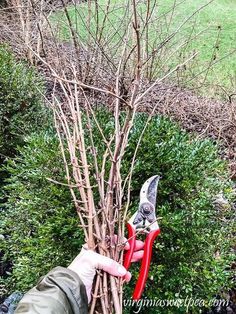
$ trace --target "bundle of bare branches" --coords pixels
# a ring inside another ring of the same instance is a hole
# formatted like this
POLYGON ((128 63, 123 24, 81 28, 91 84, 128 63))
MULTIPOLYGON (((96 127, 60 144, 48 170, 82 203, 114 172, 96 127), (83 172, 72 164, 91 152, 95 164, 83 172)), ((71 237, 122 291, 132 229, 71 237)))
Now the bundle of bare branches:
MULTIPOLYGON (((61 26, 50 28, 57 33, 51 34, 55 41, 54 47, 46 52, 45 58, 37 54, 38 58, 50 71, 54 86, 50 101, 54 113, 55 121, 67 175, 67 183, 73 198, 89 248, 114 259, 122 263, 123 256, 124 228, 130 200, 130 187, 135 156, 132 163, 128 177, 123 178, 121 174, 121 163, 128 141, 130 131, 139 106, 146 96, 155 86, 173 73, 180 65, 173 68, 154 80, 152 84, 147 87, 150 64, 154 62, 155 54, 154 47, 150 48, 148 40, 150 21, 155 18, 156 3, 146 2, 144 16, 140 10, 138 2, 134 0, 123 4, 113 4, 109 1, 102 9, 104 14, 101 20, 98 3, 89 1, 83 9, 87 11, 87 18, 81 17, 80 21, 84 21, 87 38, 83 40, 80 36, 80 31, 71 19, 67 6, 64 6, 65 21, 69 27, 69 36, 74 46, 59 43, 57 39, 61 37, 61 26), (107 139, 103 132, 103 126, 97 122, 95 107, 99 102, 108 107, 112 108, 115 122, 115 131, 107 139), (106 148, 102 163, 99 165, 98 158, 94 144, 91 121, 95 122, 100 132, 106 148), (109 20, 112 10, 122 10, 120 25, 113 26, 109 20), (86 126, 89 130, 90 144, 86 146, 84 127, 84 115, 86 120, 86 126), (89 164, 88 159, 89 147, 93 154, 93 165, 89 164), (95 200, 94 195, 95 188, 99 193, 99 201, 95 200), (125 204, 123 199, 125 189, 127 192, 125 204), (121 120, 120 115, 123 110, 125 118, 121 120), (117 233, 117 243, 112 242, 117 233), (95 178, 95 187, 91 182, 95 178), (96 169, 93 174, 90 169, 96 169), (105 167, 108 162, 110 167, 105 167)), ((103 313, 122 313, 122 281, 104 273, 98 275, 95 283, 90 310, 91 314, 96 310, 103 313)), ((73 6, 77 16, 81 16, 81 7, 73 6)), ((143 133, 156 108, 158 101, 143 129, 143 133)), ((184 63, 186 63, 195 56, 190 56, 184 63)))
MULTIPOLYGON (((90 249, 112 258, 121 263, 123 259, 124 229, 130 202, 130 189, 133 169, 141 139, 150 120, 165 97, 168 88, 161 92, 152 107, 135 151, 128 176, 124 178, 121 172, 121 164, 129 139, 129 134, 132 128, 137 111, 148 103, 150 93, 196 57, 196 52, 185 57, 181 62, 169 67, 168 62, 178 51, 198 35, 193 33, 191 39, 178 36, 182 28, 204 5, 187 18, 172 32, 170 28, 176 4, 166 13, 165 25, 161 25, 157 1, 114 1, 108 0, 102 5, 99 1, 73 2, 72 6, 61 0, 62 9, 57 17, 52 16, 53 9, 48 1, 22 0, 12 1, 12 8, 5 17, 19 24, 19 35, 14 34, 20 45, 15 45, 33 64, 37 63, 45 71, 50 88, 45 100, 53 110, 55 123, 67 176, 65 183, 70 190, 87 243, 90 249), (96 107, 102 104, 113 112, 115 124, 114 132, 107 139, 104 134, 103 127, 96 118, 96 107), (98 128, 106 148, 101 162, 99 162, 93 138, 92 122, 98 128), (163 30, 155 36, 150 35, 157 32, 157 24, 163 30), (94 190, 99 192, 99 199, 95 198, 94 190), (116 15, 115 25, 111 18, 116 15), (114 243, 114 233, 118 240, 114 243), (85 128, 88 136, 85 140, 85 128), (177 49, 173 42, 178 42, 177 49)), ((109 313, 122 313, 122 281, 103 273, 99 273, 94 286, 90 312, 109 313)), ((15 28, 7 23, 4 31, 10 42, 15 28)))

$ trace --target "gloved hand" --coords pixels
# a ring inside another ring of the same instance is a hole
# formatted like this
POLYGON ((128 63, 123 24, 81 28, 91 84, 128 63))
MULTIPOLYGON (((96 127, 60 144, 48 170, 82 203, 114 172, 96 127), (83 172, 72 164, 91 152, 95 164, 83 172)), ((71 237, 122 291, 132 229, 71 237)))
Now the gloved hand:
MULTIPOLYGON (((131 278, 131 273, 127 271, 124 267, 112 259, 101 255, 91 250, 86 249, 86 246, 84 246, 79 254, 67 268, 71 270, 78 274, 85 286, 88 298, 88 302, 92 301, 91 300, 91 293, 94 277, 96 273, 96 269, 100 269, 109 273, 114 276, 120 277, 124 277, 125 281, 128 282, 131 278)), ((137 240, 135 246, 135 251, 131 261, 135 262, 139 260, 143 257, 143 251, 142 249, 144 245, 143 241, 137 240)), ((129 243, 127 242, 124 249, 127 250, 129 249, 129 243)))

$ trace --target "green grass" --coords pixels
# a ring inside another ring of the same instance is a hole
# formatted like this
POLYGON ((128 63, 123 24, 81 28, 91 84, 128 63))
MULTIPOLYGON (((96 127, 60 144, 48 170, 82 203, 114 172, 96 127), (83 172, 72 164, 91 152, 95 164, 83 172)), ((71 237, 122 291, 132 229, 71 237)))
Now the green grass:
MULTIPOLYGON (((231 54, 236 47, 236 0, 215 0, 192 17, 188 22, 184 24, 180 31, 157 56, 156 66, 153 68, 156 76, 160 75, 172 68, 187 58, 194 52, 198 53, 197 57, 184 68, 179 70, 179 73, 171 78, 188 87, 199 88, 199 92, 205 95, 212 96, 226 96, 227 93, 232 94, 236 87, 236 57, 235 53, 231 54), (177 51, 177 49, 182 41, 183 43, 189 36, 190 42, 177 51), (210 69, 206 72, 206 68, 211 65, 210 69)), ((153 44, 158 45, 165 36, 173 32, 190 16, 199 8, 203 5, 207 3, 207 0, 189 0, 183 1, 177 0, 174 11, 171 9, 176 1, 172 0, 159 0, 157 3, 156 13, 158 20, 153 23, 150 28, 150 37, 153 44)), ((128 22, 127 16, 123 18, 125 12, 122 6, 123 1, 119 0, 111 0, 113 11, 109 15, 109 22, 105 27, 105 34, 109 37, 111 46, 119 42, 119 34, 113 37, 114 29, 119 29, 120 35, 126 27, 128 22)), ((87 4, 83 3, 78 7, 77 11, 72 7, 68 7, 69 14, 76 29, 82 41, 86 41, 89 36, 86 27, 87 19, 88 15, 87 4)), ((68 40, 69 36, 69 32, 65 16, 63 12, 57 12, 52 19, 59 21, 60 25, 60 35, 63 40, 68 40)), ((99 19, 101 23, 103 18, 107 0, 100 0, 99 3, 100 8, 99 19)), ((145 14, 145 2, 141 1, 138 6, 140 14, 145 14)), ((116 49, 118 57, 120 53, 120 49, 116 49)), ((95 34, 95 26, 91 31, 95 34)))
MULTIPOLYGON (((229 55, 236 47, 236 2, 233 0, 215 0, 213 3, 203 9, 196 17, 196 33, 202 30, 206 29, 187 49, 187 51, 197 50, 199 54, 193 70, 195 74, 201 72, 209 62, 215 63, 208 73, 208 76, 206 80, 206 89, 203 89, 204 93, 210 92, 207 84, 214 85, 216 88, 213 89, 214 93, 221 94, 222 90, 218 89, 216 85, 222 85, 231 93, 236 87, 235 81, 236 73, 236 54, 229 55)), ((178 14, 174 19, 173 28, 176 25, 187 16, 191 15, 196 9, 206 2, 202 0, 188 0, 182 5, 178 7, 178 14)), ((184 30, 187 36, 191 31, 191 25, 195 21, 191 21, 184 30)), ((206 77, 207 72, 204 72, 199 78, 199 82, 206 77)), ((170 5, 174 2, 172 0, 165 1, 170 5)))

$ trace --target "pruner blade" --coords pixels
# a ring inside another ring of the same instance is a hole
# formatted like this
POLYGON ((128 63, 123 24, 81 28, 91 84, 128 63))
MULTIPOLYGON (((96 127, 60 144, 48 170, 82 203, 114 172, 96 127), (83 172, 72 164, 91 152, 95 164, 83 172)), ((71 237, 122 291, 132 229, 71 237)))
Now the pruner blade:
POLYGON ((155 239, 160 233, 160 229, 157 222, 156 213, 155 215, 156 202, 158 183, 161 176, 155 175, 145 181, 140 191, 140 197, 139 208, 133 215, 130 219, 127 224, 128 234, 128 240, 130 247, 124 258, 124 266, 127 270, 130 267, 131 261, 135 247, 136 235, 138 233, 146 233, 147 235, 145 240, 144 249, 144 253, 143 257, 139 276, 133 294, 133 300, 139 300, 142 294, 148 275, 151 260, 152 252, 152 246, 155 239))
POLYGON ((135 230, 139 229, 141 231, 146 232, 150 232, 150 231, 159 229, 159 228, 156 217, 155 211, 156 205, 156 201, 158 184, 160 177, 161 176, 155 175, 148 179, 143 185, 140 191, 140 198, 139 207, 138 209, 130 219, 129 222, 135 230))

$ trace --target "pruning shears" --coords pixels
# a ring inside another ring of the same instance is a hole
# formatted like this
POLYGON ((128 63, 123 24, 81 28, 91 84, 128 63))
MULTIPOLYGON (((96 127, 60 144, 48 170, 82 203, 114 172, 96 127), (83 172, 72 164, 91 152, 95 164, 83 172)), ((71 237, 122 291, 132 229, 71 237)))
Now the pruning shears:
POLYGON ((128 241, 130 245, 130 248, 127 252, 124 257, 124 261, 123 266, 128 270, 130 266, 132 257, 135 247, 136 235, 140 233, 146 234, 146 237, 144 245, 144 254, 142 260, 140 272, 133 294, 133 300, 139 300, 142 294, 148 275, 152 254, 152 249, 153 243, 155 239, 160 233, 160 229, 158 225, 156 216, 155 212, 156 204, 157 189, 160 176, 156 175, 148 179, 143 185, 140 191, 140 201, 138 210, 136 211, 130 219, 127 224, 128 234, 128 241))

